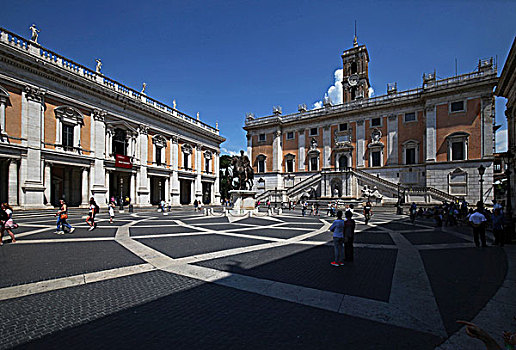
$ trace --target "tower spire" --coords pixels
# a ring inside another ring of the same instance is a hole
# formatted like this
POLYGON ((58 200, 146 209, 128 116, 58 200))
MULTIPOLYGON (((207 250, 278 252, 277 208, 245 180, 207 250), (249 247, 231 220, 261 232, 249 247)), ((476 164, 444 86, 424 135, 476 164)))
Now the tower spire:
POLYGON ((358 46, 357 36, 356 21, 356 19, 354 24, 355 24, 354 30, 355 28, 354 35, 353 46, 356 47, 358 46))

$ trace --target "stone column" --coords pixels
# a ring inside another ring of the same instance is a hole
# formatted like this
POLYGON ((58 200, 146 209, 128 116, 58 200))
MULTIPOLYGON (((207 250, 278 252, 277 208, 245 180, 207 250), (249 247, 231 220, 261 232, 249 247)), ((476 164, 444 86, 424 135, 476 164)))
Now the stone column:
POLYGON ((81 200, 81 206, 87 206, 89 202, 89 186, 88 179, 89 175, 88 172, 88 168, 84 167, 86 168, 82 168, 82 182, 81 195, 82 193, 81 200))
POLYGON ((150 206, 149 187, 147 172, 148 145, 148 127, 142 125, 139 128, 139 137, 138 135, 140 154, 140 169, 138 189, 138 194, 136 203, 137 203, 141 206, 150 206))
POLYGON ((299 129, 298 132, 298 159, 299 157, 298 164, 298 170, 300 171, 304 171, 305 169, 305 155, 306 157, 305 148, 305 130, 303 129, 299 129))
POLYGON ((220 191, 220 182, 219 184, 220 178, 220 172, 219 167, 220 167, 219 163, 220 159, 220 152, 214 152, 213 155, 214 168, 215 180, 213 188, 214 198, 214 203, 212 204, 220 204, 220 196, 221 198, 220 191))
POLYGON ((356 136, 357 140, 356 142, 357 146, 356 153, 356 160, 357 168, 360 168, 365 166, 365 155, 366 151, 365 146, 365 125, 364 120, 358 120, 356 123, 356 136))
POLYGON ((9 167, 8 172, 9 170, 8 179, 8 201, 10 205, 17 205, 19 204, 18 199, 18 188, 19 190, 18 181, 18 166, 17 162, 13 159, 11 159, 9 165, 9 167))
POLYGON ((45 162, 44 165, 44 184, 45 188, 44 193, 44 202, 45 200, 47 206, 52 206, 51 199, 51 167, 50 163, 45 162))
POLYGON ((281 138, 282 134, 280 130, 276 130, 273 135, 273 169, 271 169, 275 172, 281 172, 282 154, 282 147, 281 138))
POLYGON ((387 119, 387 165, 398 165, 398 120, 397 115, 390 115, 387 119))
POLYGON ((425 144, 426 152, 426 162, 436 162, 436 109, 435 105, 428 105, 425 107, 426 119, 426 146, 425 144))
POLYGON ((98 205, 102 207, 105 207, 109 200, 108 196, 109 184, 109 180, 108 175, 104 167, 104 160, 109 150, 107 150, 105 117, 107 114, 105 111, 97 110, 92 111, 92 127, 91 125, 93 136, 91 141, 94 158, 94 162, 90 169, 91 193, 98 205))
POLYGON ((323 168, 330 168, 331 166, 330 162, 331 160, 331 127, 330 125, 326 125, 324 126, 323 127, 323 168))
POLYGON ((34 87, 26 86, 22 95, 22 100, 26 101, 23 105, 27 108, 22 108, 22 119, 25 119, 30 131, 26 131, 27 145, 26 162, 22 162, 22 166, 21 171, 23 175, 23 181, 22 185, 23 195, 23 206, 26 208, 44 208, 43 199, 44 195, 43 176, 41 157, 41 135, 44 119, 44 91, 34 87))
POLYGON ((135 205, 135 200, 137 196, 136 187, 136 173, 132 173, 130 177, 130 198, 131 204, 135 205))
POLYGON ((180 205, 180 185, 178 177, 178 159, 179 155, 178 144, 178 138, 174 136, 171 140, 171 155, 172 173, 170 176, 170 183, 171 185, 170 192, 172 199, 172 205, 180 205))
POLYGON ((493 129, 494 107, 494 103, 492 95, 487 95, 481 97, 481 118, 482 122, 481 126, 482 144, 482 157, 488 156, 488 157, 492 156, 494 151, 493 129))
POLYGON ((6 123, 5 118, 5 114, 6 98, 5 98, 2 96, 0 96, 0 134, 6 134, 5 129, 6 123))
POLYGON ((165 197, 164 199, 167 203, 170 199, 170 177, 166 177, 168 178, 165 178, 165 197))
POLYGON ((201 165, 202 149, 200 145, 195 146, 195 162, 196 166, 195 191, 195 196, 198 200, 202 200, 202 184, 201 169, 201 165))

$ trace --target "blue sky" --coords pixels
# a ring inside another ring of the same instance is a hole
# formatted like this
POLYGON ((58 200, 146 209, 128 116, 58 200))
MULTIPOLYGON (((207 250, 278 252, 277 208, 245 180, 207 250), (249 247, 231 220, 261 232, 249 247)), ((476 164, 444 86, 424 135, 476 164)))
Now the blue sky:
MULTIPOLYGON (((399 91, 420 86, 422 73, 436 70, 438 77, 454 76, 456 58, 459 74, 474 71, 479 58, 497 57, 500 72, 516 33, 516 1, 357 1, 161 1, 33 1, 17 0, 4 7, 0 13, 0 26, 26 37, 30 34, 28 27, 34 22, 41 31, 39 41, 44 46, 93 69, 97 57, 102 58, 104 74, 138 90, 145 81, 148 95, 170 105, 175 98, 178 109, 193 116, 199 111, 201 120, 212 125, 218 120, 221 132, 228 140, 223 145, 224 149, 234 152, 245 148, 245 134, 242 128, 246 111, 261 116, 270 114, 274 105, 281 105, 284 113, 296 112, 298 104, 305 103, 310 106, 319 101, 333 84, 335 71, 341 67, 341 52, 352 46, 354 21, 357 20, 359 43, 367 45, 370 57, 370 80, 376 96, 384 94, 388 82, 397 82, 399 91)), ((504 125, 498 139, 500 147, 506 134, 503 99, 497 99, 496 112, 497 122, 504 125)))

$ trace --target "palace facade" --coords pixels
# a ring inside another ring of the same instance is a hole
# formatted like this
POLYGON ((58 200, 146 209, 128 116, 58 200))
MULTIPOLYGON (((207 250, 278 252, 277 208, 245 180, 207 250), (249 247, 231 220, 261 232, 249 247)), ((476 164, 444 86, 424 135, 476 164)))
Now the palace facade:
POLYGON ((175 205, 190 204, 196 199, 209 203, 219 203, 219 163, 220 145, 225 139, 219 135, 218 127, 210 126, 146 95, 144 91, 138 92, 102 74, 100 61, 96 70, 91 70, 41 46, 36 41, 30 41, 6 30, 0 28, 0 201, 24 208, 43 208, 54 205, 63 198, 72 206, 86 205, 90 197, 94 197, 99 205, 106 206, 110 198, 128 198, 136 206, 149 206, 163 199, 175 205))
POLYGON ((429 202, 451 201, 463 198, 473 204, 481 198, 488 204, 493 197, 492 189, 494 140, 493 128, 494 118, 494 100, 493 89, 497 82, 497 71, 492 59, 479 60, 477 69, 473 72, 444 79, 437 79, 435 72, 423 75, 422 87, 398 92, 396 84, 388 84, 386 95, 370 98, 368 94, 370 83, 368 71, 369 57, 366 45, 358 45, 356 38, 353 47, 342 54, 343 66, 343 101, 332 101, 326 97, 321 108, 308 110, 305 105, 299 105, 297 113, 283 115, 280 107, 274 107, 272 115, 261 117, 247 114, 244 128, 247 132, 247 152, 255 171, 255 188, 263 193, 259 198, 281 195, 282 200, 306 198, 360 198, 374 190, 380 193, 384 202, 397 200, 402 196, 406 201, 429 202), (478 168, 482 165, 486 169, 481 181, 478 168))

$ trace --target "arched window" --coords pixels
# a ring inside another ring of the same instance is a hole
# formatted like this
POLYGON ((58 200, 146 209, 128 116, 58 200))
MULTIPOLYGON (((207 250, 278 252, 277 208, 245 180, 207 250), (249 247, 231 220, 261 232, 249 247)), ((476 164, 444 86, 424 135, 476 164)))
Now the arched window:
POLYGON ((338 160, 338 167, 340 171, 345 170, 348 166, 348 157, 345 155, 340 155, 340 156, 338 160))
POLYGON ((351 65, 351 74, 356 74, 358 71, 357 66, 357 62, 352 62, 351 65))
POLYGON ((264 173, 266 170, 266 156, 262 154, 261 154, 256 157, 257 162, 257 172, 260 173, 264 173))

